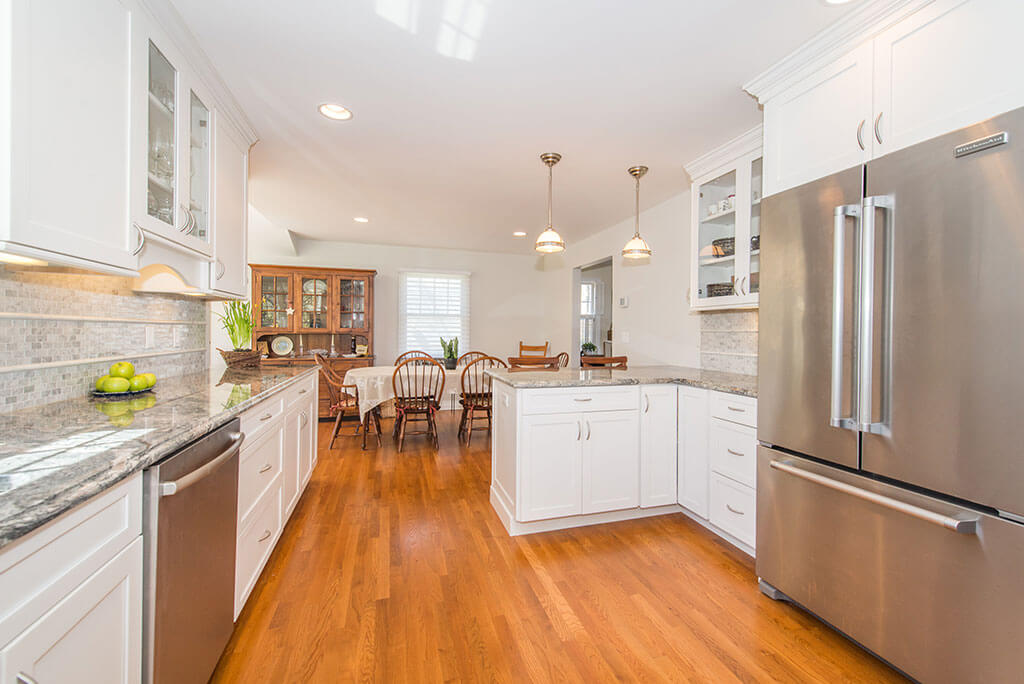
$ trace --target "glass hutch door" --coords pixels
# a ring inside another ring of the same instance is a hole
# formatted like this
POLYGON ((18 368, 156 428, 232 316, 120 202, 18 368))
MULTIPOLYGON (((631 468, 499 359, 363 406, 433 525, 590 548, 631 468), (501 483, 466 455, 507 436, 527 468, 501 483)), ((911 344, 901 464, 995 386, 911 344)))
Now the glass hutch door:
POLYGON ((293 309, 291 291, 294 280, 291 274, 258 274, 257 279, 257 287, 259 295, 257 318, 257 331, 288 331, 292 330, 293 309))
POLYGON ((300 295, 299 319, 297 323, 297 329, 302 332, 327 332, 331 325, 329 312, 330 296, 330 276, 325 274, 296 275, 296 288, 300 295))
POLYGON ((339 331, 366 331, 368 327, 368 281, 366 277, 356 277, 338 276, 336 291, 339 312, 338 327, 339 331))

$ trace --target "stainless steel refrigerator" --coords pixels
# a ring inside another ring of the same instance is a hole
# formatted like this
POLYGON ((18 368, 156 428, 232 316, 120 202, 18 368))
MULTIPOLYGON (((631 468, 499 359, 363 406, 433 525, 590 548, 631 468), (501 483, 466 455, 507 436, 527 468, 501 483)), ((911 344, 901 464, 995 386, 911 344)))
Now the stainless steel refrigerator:
POLYGON ((912 677, 928 682, 1010 682, 1024 675, 1024 112, 1017 110, 763 200, 762 210, 756 568, 766 594, 795 601, 912 677))

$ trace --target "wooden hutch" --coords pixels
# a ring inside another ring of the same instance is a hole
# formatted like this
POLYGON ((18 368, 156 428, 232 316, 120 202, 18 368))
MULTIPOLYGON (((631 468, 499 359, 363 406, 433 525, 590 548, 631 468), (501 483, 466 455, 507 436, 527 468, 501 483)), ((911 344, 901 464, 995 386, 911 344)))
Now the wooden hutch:
MULTIPOLYGON (((375 270, 335 269, 252 264, 252 302, 256 326, 253 332, 253 349, 266 348, 268 356, 260 362, 265 365, 310 365, 315 363, 314 351, 322 351, 341 375, 351 368, 374 366, 373 318, 375 270), (290 338, 293 346, 289 353, 280 356, 273 351, 273 340, 281 335, 290 338), (367 353, 358 357, 350 355, 356 344, 367 344, 367 353)), ((329 404, 325 381, 321 377, 319 397, 319 417, 329 417, 329 404)))

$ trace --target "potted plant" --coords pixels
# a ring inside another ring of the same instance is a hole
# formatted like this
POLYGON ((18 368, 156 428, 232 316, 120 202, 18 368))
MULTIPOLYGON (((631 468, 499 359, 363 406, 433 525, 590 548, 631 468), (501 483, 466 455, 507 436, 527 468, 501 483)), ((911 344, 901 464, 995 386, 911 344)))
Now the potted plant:
POLYGON ((592 355, 598 350, 595 344, 591 342, 586 342, 581 345, 581 356, 588 355, 592 355))
POLYGON ((254 326, 254 321, 251 304, 247 301, 232 301, 224 305, 224 312, 218 315, 223 327, 227 332, 234 350, 228 351, 218 349, 228 366, 259 366, 260 353, 251 349, 251 337, 254 326))
POLYGON ((441 345, 442 345, 445 369, 452 370, 456 369, 458 354, 458 337, 453 337, 450 341, 446 342, 444 338, 440 338, 441 345))

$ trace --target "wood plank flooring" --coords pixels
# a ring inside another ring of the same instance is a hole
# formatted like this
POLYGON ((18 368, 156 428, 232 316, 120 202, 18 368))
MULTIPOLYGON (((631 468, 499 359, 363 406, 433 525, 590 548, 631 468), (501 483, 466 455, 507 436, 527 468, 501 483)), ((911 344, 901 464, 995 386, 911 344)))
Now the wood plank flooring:
MULTIPOLYGON (((904 682, 896 672, 801 611, 763 596, 758 590, 752 560, 680 514, 514 538, 509 537, 489 504, 490 456, 484 430, 469 449, 456 441, 457 413, 445 411, 439 425, 441 449, 436 454, 422 437, 408 438, 404 453, 396 454, 386 421, 384 446, 363 451, 349 429, 331 451, 323 450, 313 477, 237 624, 212 682, 604 682, 608 681, 697 682, 904 682)), ((320 444, 327 444, 330 423, 320 423, 320 444)))

